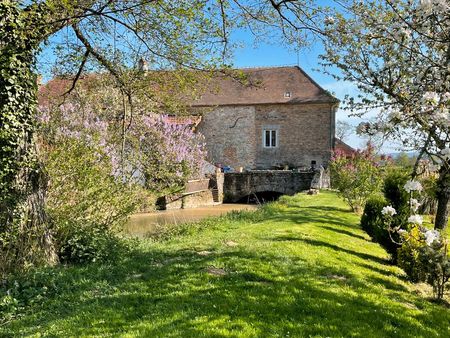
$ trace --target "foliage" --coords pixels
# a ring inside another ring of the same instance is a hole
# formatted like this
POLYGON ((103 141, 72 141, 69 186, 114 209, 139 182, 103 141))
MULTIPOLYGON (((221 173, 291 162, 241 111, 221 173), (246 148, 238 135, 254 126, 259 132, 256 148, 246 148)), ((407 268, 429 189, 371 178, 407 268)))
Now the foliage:
POLYGON ((107 259, 116 252, 121 243, 116 237, 116 232, 124 223, 139 203, 138 195, 136 191, 137 187, 133 187, 116 180, 112 175, 112 168, 110 160, 101 149, 74 138, 60 138, 58 143, 48 147, 45 163, 49 179, 49 184, 47 196, 47 209, 55 234, 55 243, 59 257, 62 262, 77 263, 107 259))
MULTIPOLYGON (((396 215, 392 220, 391 227, 398 229, 405 229, 407 224, 407 220, 410 215, 410 196, 404 187, 409 178, 408 174, 405 170, 392 168, 394 169, 389 170, 384 179, 382 191, 389 205, 393 207, 396 211, 396 215)), ((395 232, 392 236, 396 237, 395 232)))
POLYGON ((193 131, 194 122, 187 117, 156 114, 151 111, 152 106, 145 106, 149 102, 135 101, 130 121, 116 118, 124 113, 124 108, 116 98, 121 96, 108 81, 108 77, 96 76, 89 76, 82 81, 80 88, 61 102, 61 98, 51 92, 52 86, 41 89, 40 116, 42 131, 48 143, 56 143, 60 137, 69 137, 88 142, 91 146, 99 149, 110 159, 111 172, 116 178, 130 183, 143 185, 153 193, 160 194, 179 190, 188 179, 201 177, 206 153, 202 135, 193 131))
POLYGON ((176 237, 164 242, 144 240, 134 245, 135 250, 122 256, 117 261, 79 266, 60 266, 49 269, 40 269, 19 279, 15 278, 0 291, 1 296, 11 289, 10 295, 18 301, 21 308, 11 321, 0 326, 0 336, 30 336, 44 334, 50 336, 107 336, 117 332, 126 336, 164 337, 169 336, 192 337, 206 336, 241 337, 276 336, 311 337, 359 336, 364 337, 438 337, 447 335, 450 313, 446 307, 429 301, 422 294, 431 291, 423 285, 417 286, 405 281, 401 269, 388 263, 386 252, 378 245, 367 240, 367 236, 358 226, 359 219, 335 193, 326 191, 314 196, 302 194, 286 198, 284 205, 270 204, 274 213, 258 221, 222 219, 216 221, 214 226, 176 237), (222 269, 225 275, 211 274, 222 269), (226 245, 231 239, 237 246, 226 245), (25 293, 31 297, 25 301, 25 293))
POLYGON ((333 187, 338 189, 339 193, 349 205, 353 211, 358 212, 364 207, 367 200, 371 196, 380 192, 382 180, 382 172, 376 161, 373 148, 369 144, 366 149, 355 152, 349 158, 345 153, 335 152, 331 161, 330 166, 331 178, 333 187))
POLYGON ((170 117, 166 115, 151 115, 142 117, 142 123, 137 123, 132 132, 133 136, 140 139, 139 149, 130 149, 129 152, 135 152, 134 157, 139 159, 137 166, 141 170, 145 180, 145 187, 154 192, 175 191, 180 189, 188 179, 198 178, 202 178, 202 168, 205 160, 206 154, 204 139, 202 135, 193 131, 192 120, 186 119, 172 121, 170 117))
POLYGON ((394 263, 397 259, 397 250, 400 246, 399 243, 399 236, 397 232, 390 229, 407 229, 408 217, 410 216, 409 195, 404 188, 404 186, 408 179, 407 173, 402 170, 390 168, 387 172, 384 178, 382 190, 385 198, 377 197, 370 199, 367 203, 361 218, 361 226, 372 238, 376 242, 383 246, 391 256, 394 263), (395 211, 395 217, 391 217, 387 220, 382 211, 387 206, 392 207, 395 211))
POLYGON ((397 252, 398 258, 398 263, 405 271, 411 280, 415 282, 425 281, 433 286, 434 296, 439 300, 443 298, 446 284, 450 278, 450 262, 447 250, 447 242, 443 236, 436 230, 428 230, 422 226, 423 218, 417 213, 421 203, 416 198, 423 188, 419 181, 408 180, 405 174, 401 172, 392 172, 385 181, 384 191, 387 198, 390 198, 391 205, 383 208, 381 212, 385 226, 384 230, 389 236, 391 240, 390 246, 400 247, 397 252), (395 205, 397 209, 391 206, 395 205))
POLYGON ((443 299, 446 285, 450 279, 450 258, 447 251, 447 241, 435 230, 432 231, 417 225, 412 225, 409 230, 402 233, 403 238, 403 242, 402 246, 399 250, 399 266, 403 268, 411 280, 415 282, 425 281, 433 286, 433 290, 434 296, 438 299, 443 299))
POLYGON ((418 226, 412 226, 410 230, 404 236, 404 242, 398 250, 398 264, 407 274, 409 279, 413 282, 422 282, 426 281, 426 267, 429 263, 422 261, 421 252, 425 244, 423 240, 423 237, 418 226))
POLYGON ((0 279, 12 270, 23 270, 34 264, 54 264, 56 260, 43 208, 43 192, 46 184, 33 142, 33 134, 35 129, 36 91, 36 78, 32 71, 35 61, 35 54, 41 38, 46 37, 47 27, 39 31, 31 29, 41 18, 28 16, 19 9, 17 1, 5 0, 0 3, 0 166, 0 279))
MULTIPOLYGON (((362 215, 360 224, 362 229, 367 232, 374 242, 379 243, 390 255, 393 262, 397 262, 397 251, 400 246, 397 242, 398 238, 398 234, 389 230, 389 225, 382 212, 384 208, 390 204, 384 197, 372 197, 367 202, 362 215)), ((396 217, 393 218, 395 221, 396 217)))
POLYGON ((413 167, 417 160, 417 156, 411 156, 407 153, 405 152, 401 152, 395 156, 394 161, 395 165, 396 165, 402 168, 407 169, 412 171, 413 167))
POLYGON ((448 1, 437 0, 417 1, 358 1, 348 0, 333 9, 329 20, 323 22, 325 48, 326 52, 322 56, 324 67, 337 67, 339 72, 333 74, 336 79, 350 81, 356 85, 360 92, 359 97, 347 99, 347 107, 358 114, 374 110, 378 112, 376 121, 366 130, 370 133, 381 133, 386 137, 393 138, 410 148, 432 156, 432 160, 440 167, 438 185, 438 208, 435 225, 438 229, 447 227, 448 210, 447 206, 450 199, 449 178, 449 150, 450 135, 448 126, 450 102, 450 73, 448 72, 450 47, 448 41, 450 34, 450 9, 448 1))
POLYGON ((372 196, 367 202, 364 209, 361 219, 360 224, 362 229, 373 239, 378 242, 379 234, 385 227, 385 223, 381 212, 384 207, 388 205, 388 203, 384 197, 380 196, 372 196))

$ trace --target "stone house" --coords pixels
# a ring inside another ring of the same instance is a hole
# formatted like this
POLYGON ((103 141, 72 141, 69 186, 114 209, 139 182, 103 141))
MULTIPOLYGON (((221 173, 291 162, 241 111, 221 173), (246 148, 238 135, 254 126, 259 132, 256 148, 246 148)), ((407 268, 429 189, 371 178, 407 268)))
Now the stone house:
POLYGON ((321 87, 299 67, 289 67, 251 68, 242 70, 246 82, 220 75, 215 76, 211 81, 213 85, 196 100, 189 103, 193 113, 202 111, 202 118, 196 129, 205 136, 210 162, 234 168, 259 169, 269 169, 286 167, 295 168, 309 168, 313 166, 327 166, 334 145, 335 125, 335 114, 339 101, 321 87))
MULTIPOLYGON (((197 130, 204 135, 209 156, 209 162, 235 168, 257 169, 292 168, 309 168, 313 165, 326 167, 335 146, 335 113, 340 102, 321 87, 298 66, 282 67, 247 68, 238 71, 240 76, 215 75, 206 86, 209 90, 199 89, 202 94, 195 100, 188 99, 187 105, 192 113, 202 117, 195 120, 197 130)), ((55 97, 60 96, 70 87, 71 80, 55 78, 40 88, 40 102, 48 95, 55 97)), ((95 75, 91 74, 84 77, 80 82, 85 83, 95 75)))

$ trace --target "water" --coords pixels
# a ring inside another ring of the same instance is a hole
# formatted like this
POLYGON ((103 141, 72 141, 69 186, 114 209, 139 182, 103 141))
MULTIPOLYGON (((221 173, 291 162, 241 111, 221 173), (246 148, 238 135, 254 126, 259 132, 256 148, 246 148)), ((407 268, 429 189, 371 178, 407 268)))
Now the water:
POLYGON ((156 211, 151 213, 147 213, 132 215, 124 229, 126 233, 133 236, 142 237, 155 231, 156 227, 171 224, 178 224, 198 221, 204 218, 223 215, 234 210, 253 210, 257 208, 257 205, 239 204, 223 204, 219 205, 189 209, 180 209, 174 210, 156 211))

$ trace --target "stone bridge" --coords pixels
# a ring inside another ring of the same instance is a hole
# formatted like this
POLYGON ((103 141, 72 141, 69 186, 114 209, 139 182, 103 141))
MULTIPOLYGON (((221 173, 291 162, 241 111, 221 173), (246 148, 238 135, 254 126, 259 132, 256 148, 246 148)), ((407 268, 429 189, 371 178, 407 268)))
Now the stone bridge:
POLYGON ((242 173, 226 173, 224 179, 223 194, 224 192, 224 202, 236 202, 241 201, 247 197, 265 193, 271 193, 277 195, 293 195, 298 192, 308 190, 312 188, 319 189, 328 185, 323 170, 310 171, 306 172, 296 172, 288 170, 255 170, 242 173))

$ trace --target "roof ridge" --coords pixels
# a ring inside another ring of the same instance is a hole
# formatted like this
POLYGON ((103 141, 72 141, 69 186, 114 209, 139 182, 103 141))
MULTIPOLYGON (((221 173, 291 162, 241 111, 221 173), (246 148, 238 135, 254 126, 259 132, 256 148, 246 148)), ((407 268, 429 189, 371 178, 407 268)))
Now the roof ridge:
POLYGON ((291 68, 300 67, 296 64, 283 64, 285 65, 268 66, 264 66, 246 67, 248 66, 242 67, 234 67, 230 69, 236 70, 255 69, 267 69, 286 68, 291 68))

